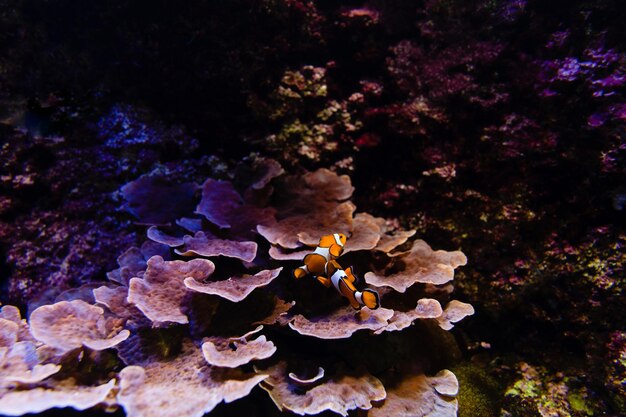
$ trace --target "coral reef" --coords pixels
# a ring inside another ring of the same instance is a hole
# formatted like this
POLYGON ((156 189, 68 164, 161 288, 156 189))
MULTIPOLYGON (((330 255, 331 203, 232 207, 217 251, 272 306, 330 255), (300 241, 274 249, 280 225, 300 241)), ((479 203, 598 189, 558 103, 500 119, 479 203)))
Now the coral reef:
POLYGON ((77 361, 77 356, 90 355, 82 351, 81 333, 86 343, 91 345, 94 350, 106 349, 118 343, 128 336, 127 329, 120 332, 117 337, 104 342, 93 338, 93 334, 101 330, 104 311, 99 307, 90 305, 78 299, 71 306, 65 302, 43 307, 40 316, 53 316, 58 332, 48 332, 47 326, 34 330, 42 324, 38 318, 31 323, 36 327, 30 327, 13 306, 2 306, 0 322, 2 345, 0 349, 0 411, 5 415, 19 415, 38 412, 54 407, 72 407, 82 411, 108 400, 116 383, 115 378, 107 381, 106 369, 101 370, 101 377, 88 381, 90 375, 83 373, 75 377, 65 371, 66 365, 77 361), (86 328, 76 323, 78 317, 71 315, 89 308, 94 318, 87 322, 91 327, 86 328), (50 345, 36 338, 34 333, 54 344, 50 345), (68 309, 71 314, 66 320, 62 320, 68 309), (75 348, 79 348, 68 356, 64 354, 75 348), (70 337, 70 341, 65 341, 63 337, 70 337))
MULTIPOLYGON (((575 1, 560 9, 556 20, 550 9, 528 1, 476 2, 425 2, 418 6, 402 2, 393 8, 381 1, 341 11, 332 28, 326 25, 324 34, 338 46, 322 57, 324 65, 289 67, 289 74, 301 74, 296 94, 286 97, 284 80, 278 80, 264 96, 255 95, 249 104, 265 122, 278 113, 282 123, 277 127, 268 122, 269 137, 284 137, 284 125, 297 132, 277 150, 272 141, 261 142, 264 150, 299 166, 334 165, 341 172, 350 172, 358 187, 353 200, 358 206, 398 221, 431 243, 455 242, 473 260, 471 266, 462 270, 456 286, 486 319, 466 326, 475 354, 491 353, 504 370, 523 362, 541 364, 547 372, 579 379, 597 407, 609 414, 625 412, 614 375, 622 375, 613 340, 625 327, 621 312, 622 274, 624 183, 624 47, 616 18, 619 8, 616 2, 583 3, 575 1), (348 133, 340 123, 332 123, 313 153, 303 154, 300 148, 315 143, 321 122, 316 116, 335 102, 352 111, 348 120, 359 129, 348 133), (324 94, 307 96, 303 91, 314 86, 324 94), (323 148, 324 144, 337 146, 332 152, 323 148), (309 67, 320 77, 307 76, 309 67)), ((488 368, 500 382, 502 397, 517 377, 503 370, 488 368)), ((272 257, 300 256, 275 249, 272 257)), ((374 284, 376 268, 365 279, 374 284)), ((522 411, 508 410, 513 415, 525 415, 522 411)))
POLYGON ((505 413, 513 415, 523 413, 530 416, 580 416, 593 415, 598 412, 596 402, 586 388, 577 381, 558 373, 554 376, 548 375, 545 369, 537 368, 525 363, 521 363, 519 369, 520 378, 506 391, 505 413))
MULTIPOLYGON (((199 144, 179 128, 167 128, 152 118, 149 112, 129 106, 115 106, 109 114, 101 115, 97 127, 85 126, 58 127, 58 131, 67 131, 66 135, 37 135, 26 126, 3 126, 0 132, 3 138, 0 158, 3 162, 0 168, 2 200, 0 215, 0 236, 2 240, 3 268, 12 273, 12 279, 2 282, 8 291, 8 301, 22 305, 29 304, 33 310, 38 304, 52 302, 62 291, 102 277, 114 264, 114 258, 129 246, 138 244, 137 230, 129 216, 120 210, 120 195, 114 192, 125 183, 141 174, 155 170, 152 176, 136 181, 151 182, 143 187, 144 195, 128 202, 133 211, 141 211, 141 200, 159 195, 158 187, 168 187, 168 182, 201 172, 206 175, 220 169, 217 160, 205 157, 196 159, 191 158, 199 144), (165 155, 174 151, 182 158, 190 158, 186 163, 167 164, 165 155), (139 142, 133 141, 139 134, 145 138, 139 142)), ((54 102, 47 105, 55 119, 74 111, 85 118, 94 117, 88 111, 75 109, 70 103, 54 102)), ((176 210, 166 204, 184 204, 184 194, 191 198, 196 188, 181 189, 175 200, 162 201, 163 213, 176 210)))
POLYGON ((110 348, 127 339, 130 334, 128 330, 122 330, 117 333, 115 328, 121 327, 121 323, 116 323, 116 319, 106 320, 104 316, 104 310, 79 299, 71 301, 63 301, 50 305, 41 306, 34 311, 29 318, 30 331, 33 337, 45 345, 53 348, 62 353, 70 351, 84 346, 92 350, 98 351, 110 348))
POLYGON ((415 232, 389 229, 384 220, 365 213, 354 215, 355 207, 349 200, 354 189, 349 178, 325 169, 299 175, 284 175, 274 160, 258 159, 246 164, 247 180, 224 181, 206 180, 202 186, 185 183, 163 187, 160 191, 173 197, 197 188, 199 192, 192 202, 163 206, 160 199, 145 198, 154 191, 155 181, 145 176, 121 188, 129 211, 143 224, 149 224, 142 248, 131 247, 118 258, 119 268, 110 272, 104 285, 85 284, 54 303, 36 308, 25 322, 14 307, 4 306, 2 319, 3 391, 0 395, 0 413, 15 415, 63 406, 85 409, 100 403, 110 408, 121 406, 128 416, 200 416, 213 410, 217 404, 246 397, 257 384, 267 391, 278 408, 302 415, 331 411, 346 416, 351 409, 372 410, 373 415, 385 415, 410 406, 410 415, 456 416, 458 383, 451 371, 439 371, 437 358, 411 355, 380 365, 366 345, 387 344, 386 332, 413 338, 407 331, 420 332, 417 322, 447 329, 474 310, 467 304, 449 300, 449 292, 439 290, 453 278, 454 269, 467 261, 461 252, 432 251, 423 241, 405 242, 415 232), (349 260, 360 270, 377 263, 376 279, 370 281, 381 293, 382 308, 355 312, 335 291, 328 291, 313 279, 293 280, 289 269, 302 261, 272 260, 270 247, 297 252, 330 230, 340 230, 355 237, 349 260), (340 353, 359 348, 365 361, 351 361, 340 353), (395 283, 399 264, 406 279, 400 289, 395 283), (342 216, 332 216, 343 207, 350 207, 342 216), (401 244, 410 245, 409 251, 396 251, 401 244), (319 370, 314 379, 309 376, 310 368, 319 370), (66 397, 67 389, 74 389, 72 400, 66 397), (408 373, 403 361, 409 361, 412 371, 408 373), (407 255, 416 263, 406 262, 407 255), (83 375, 85 365, 91 370, 83 375))
POLYGON ((327 68, 306 65, 296 70, 286 70, 278 86, 267 99, 262 101, 259 96, 251 95, 249 104, 259 117, 265 117, 281 126, 281 130, 264 138, 265 147, 274 154, 279 155, 282 161, 291 161, 294 155, 305 161, 322 161, 342 155, 348 158, 354 147, 353 142, 358 136, 363 124, 359 118, 363 108, 364 95, 358 91, 344 99, 333 99, 329 97, 326 75, 327 68))
MULTIPOLYGON (((459 415, 553 415, 624 415, 624 208, 626 201, 623 4, 616 0, 544 2, 521 0, 451 0, 339 2, 294 0, 160 2, 148 8, 128 1, 91 2, 0 2, 0 143, 0 279, 3 303, 16 305, 28 317, 42 305, 77 305, 97 328, 81 332, 67 329, 69 351, 59 357, 33 339, 11 307, 5 305, 7 322, 1 323, 11 396, 23 408, 25 394, 79 408, 112 403, 109 385, 125 365, 145 368, 128 371, 128 407, 148 412, 133 393, 145 392, 133 383, 160 375, 155 363, 196 361, 207 382, 235 380, 246 392, 253 365, 241 363, 232 373, 212 374, 200 349, 206 343, 211 360, 241 362, 229 352, 247 351, 242 360, 277 348, 272 357, 253 359, 259 370, 285 366, 285 374, 259 382, 266 388, 288 386, 303 395, 325 381, 349 380, 356 375, 379 378, 389 398, 418 386, 412 397, 457 404, 433 388, 432 379, 442 368, 460 369, 459 415), (343 257, 369 286, 375 282, 383 302, 380 310, 355 316, 338 296, 315 282, 288 282, 289 270, 316 244, 317 232, 349 232, 343 257), (203 261, 205 275, 176 277, 168 300, 155 267, 176 270, 180 262, 203 261), (471 263, 454 274, 454 296, 473 305, 450 299, 452 286, 450 271, 461 259, 429 248, 461 248, 471 263), (77 346, 77 339, 109 343, 126 329, 131 335, 111 350, 77 346), (93 397, 80 405, 65 397, 73 385, 93 397), (457 320, 476 309, 476 316, 453 328, 457 320), (340 351, 341 360, 325 360, 323 353, 340 351), (284 357, 285 350, 300 352, 304 344, 307 353, 284 357), (411 344, 410 336, 429 341, 428 345, 411 344), (334 367, 349 362, 345 376, 334 367), (422 262, 411 258, 413 252, 427 256, 422 262), (425 364, 414 363, 415 354, 424 357, 425 364), (386 357, 397 351, 397 363, 386 357)), ((255 389, 236 403, 215 406, 213 414, 246 413, 248 405, 261 401, 265 415, 278 413, 262 390, 255 389)), ((233 396, 204 387, 216 401, 233 396)), ((377 413, 376 400, 369 411, 340 410, 349 414, 377 413)), ((194 404, 206 410, 215 403, 194 404)))

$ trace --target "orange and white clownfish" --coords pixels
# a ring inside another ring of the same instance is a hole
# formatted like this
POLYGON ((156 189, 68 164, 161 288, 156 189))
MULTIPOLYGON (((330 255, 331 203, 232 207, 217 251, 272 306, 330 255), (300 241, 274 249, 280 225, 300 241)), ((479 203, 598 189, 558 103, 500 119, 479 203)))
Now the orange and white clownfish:
POLYGON ((303 260, 304 265, 294 270, 294 277, 298 279, 310 274, 317 276, 328 276, 327 266, 328 262, 338 257, 342 254, 347 238, 344 234, 338 233, 326 235, 321 238, 317 247, 313 252, 306 255, 303 260))
POLYGON ((328 268, 330 277, 317 276, 317 280, 328 288, 332 284, 340 294, 347 298, 353 308, 359 310, 362 306, 366 306, 370 309, 377 309, 380 305, 380 300, 377 292, 368 288, 362 291, 358 291, 354 285, 357 280, 356 276, 352 273, 352 266, 344 270, 335 260, 329 262, 328 268))

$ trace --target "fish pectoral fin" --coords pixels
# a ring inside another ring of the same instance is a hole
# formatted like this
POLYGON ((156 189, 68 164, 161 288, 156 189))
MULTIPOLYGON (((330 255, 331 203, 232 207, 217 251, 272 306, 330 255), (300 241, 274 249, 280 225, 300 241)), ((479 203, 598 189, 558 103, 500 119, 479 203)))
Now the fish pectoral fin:
POLYGON ((300 267, 295 269, 294 268, 293 275, 296 279, 299 279, 305 277, 307 274, 306 270, 304 268, 300 267))
POLYGON ((340 256, 343 251, 343 248, 337 244, 335 243, 330 246, 329 251, 330 255, 336 258, 340 256))
POLYGON ((321 276, 317 276, 316 279, 322 284, 326 287, 329 288, 332 284, 331 280, 325 277, 321 276))

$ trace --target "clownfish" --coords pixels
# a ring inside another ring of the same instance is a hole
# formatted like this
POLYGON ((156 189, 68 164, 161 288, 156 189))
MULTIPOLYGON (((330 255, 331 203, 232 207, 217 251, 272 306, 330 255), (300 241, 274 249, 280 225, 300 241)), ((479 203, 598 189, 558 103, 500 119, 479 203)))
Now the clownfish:
POLYGON ((327 268, 329 273, 330 277, 316 276, 317 280, 328 288, 332 284, 340 294, 347 298, 353 308, 358 310, 365 306, 371 309, 377 309, 380 305, 380 300, 377 292, 368 288, 362 291, 358 291, 354 285, 357 280, 356 276, 352 273, 352 266, 344 270, 336 261, 331 260, 327 268))
POLYGON ((294 270, 293 274, 296 279, 298 279, 310 274, 317 276, 328 276, 327 266, 329 262, 340 256, 343 252, 347 238, 344 234, 338 233, 326 235, 320 239, 319 244, 315 250, 304 257, 304 265, 294 270))

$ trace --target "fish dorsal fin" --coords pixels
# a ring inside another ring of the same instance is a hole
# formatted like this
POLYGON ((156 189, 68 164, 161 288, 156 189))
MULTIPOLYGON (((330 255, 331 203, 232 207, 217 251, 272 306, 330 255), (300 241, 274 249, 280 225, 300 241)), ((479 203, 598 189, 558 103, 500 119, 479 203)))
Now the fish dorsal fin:
POLYGON ((357 279, 353 272, 352 267, 352 265, 344 270, 346 274, 348 280, 352 283, 356 283, 357 281, 357 279))

